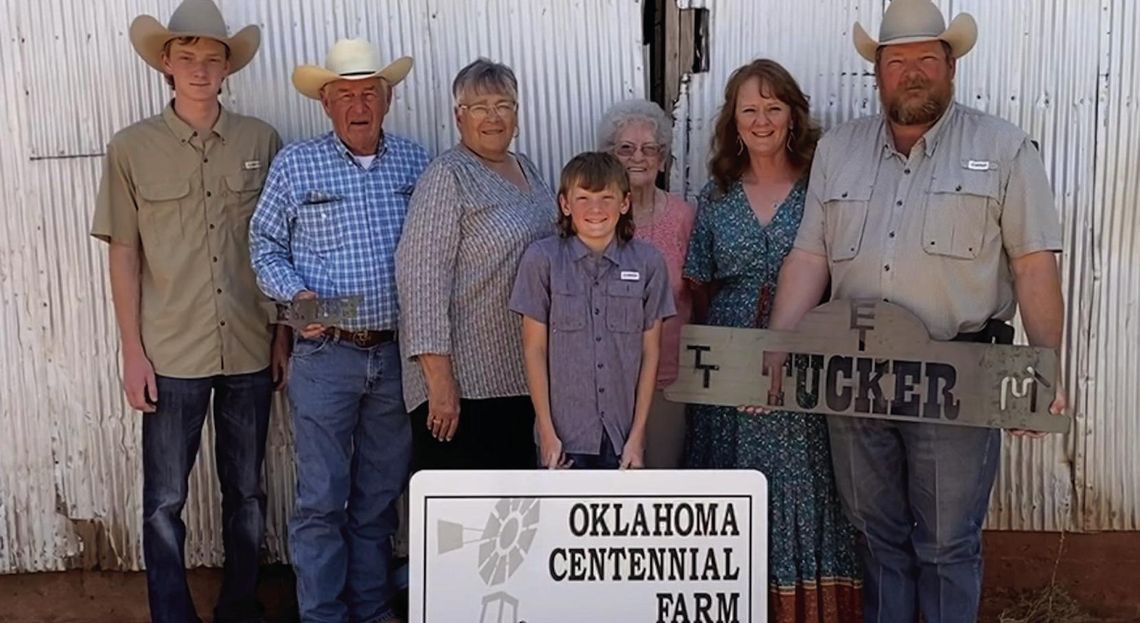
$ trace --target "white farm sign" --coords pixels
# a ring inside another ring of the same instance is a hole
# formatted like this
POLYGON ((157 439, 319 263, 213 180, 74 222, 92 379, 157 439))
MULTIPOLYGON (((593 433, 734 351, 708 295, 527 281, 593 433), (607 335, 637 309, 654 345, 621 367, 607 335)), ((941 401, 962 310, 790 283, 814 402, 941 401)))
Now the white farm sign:
POLYGON ((417 473, 411 483, 411 557, 410 618, 413 623, 555 623, 559 622, 760 623, 767 619, 767 482, 757 471, 533 471, 519 472, 462 471, 417 473))

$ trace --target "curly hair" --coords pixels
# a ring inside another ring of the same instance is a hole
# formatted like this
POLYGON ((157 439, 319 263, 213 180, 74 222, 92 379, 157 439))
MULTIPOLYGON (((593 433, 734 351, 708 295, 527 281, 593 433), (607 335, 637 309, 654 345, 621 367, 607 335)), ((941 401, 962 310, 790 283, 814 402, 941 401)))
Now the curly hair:
POLYGON ((735 121, 736 104, 741 86, 751 78, 757 78, 766 96, 774 97, 790 107, 791 113, 791 126, 789 130, 788 157, 793 166, 805 170, 809 170, 821 132, 817 123, 811 118, 808 98, 787 70, 777 62, 769 59, 758 59, 735 70, 730 77, 725 88, 723 105, 717 117, 711 142, 711 155, 709 163, 709 173, 719 192, 724 193, 738 180, 749 165, 749 155, 746 149, 741 153, 741 139, 735 121))
MULTIPOLYGON (((599 192, 612 186, 617 188, 624 198, 630 194, 630 182, 625 168, 616 157, 606 152, 584 152, 577 155, 566 164, 561 173, 560 187, 558 193, 560 199, 568 198, 571 189, 579 187, 591 192, 599 192)), ((627 242, 634 237, 634 226, 632 210, 628 210, 619 216, 616 228, 616 237, 623 242, 627 242)), ((567 238, 577 234, 571 216, 564 213, 559 206, 557 228, 560 237, 567 238)))
POLYGON ((616 145, 616 139, 622 128, 629 123, 646 123, 652 126, 656 142, 663 147, 665 154, 669 154, 672 147, 673 119, 655 102, 642 99, 631 99, 617 102, 606 111, 598 125, 597 140, 599 150, 610 152, 616 145))

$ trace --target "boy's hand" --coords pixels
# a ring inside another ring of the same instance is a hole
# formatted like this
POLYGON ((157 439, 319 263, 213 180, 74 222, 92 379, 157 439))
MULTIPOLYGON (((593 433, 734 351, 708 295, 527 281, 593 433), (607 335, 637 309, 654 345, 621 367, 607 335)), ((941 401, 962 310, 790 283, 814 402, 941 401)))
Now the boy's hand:
POLYGON ((631 436, 627 441, 624 447, 620 463, 620 469, 640 469, 644 468, 644 442, 642 438, 638 436, 631 436))
POLYGON ((567 458, 563 450, 562 443, 555 432, 551 431, 539 434, 540 448, 540 454, 542 466, 548 469, 565 469, 572 466, 573 461, 567 458))

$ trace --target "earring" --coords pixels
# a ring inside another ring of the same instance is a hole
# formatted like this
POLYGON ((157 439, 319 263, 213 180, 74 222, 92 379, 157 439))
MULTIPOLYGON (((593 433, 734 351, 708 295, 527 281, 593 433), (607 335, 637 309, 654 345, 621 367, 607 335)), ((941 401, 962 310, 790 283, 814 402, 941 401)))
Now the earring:
POLYGON ((745 146, 743 140, 738 134, 737 139, 738 145, 738 150, 737 154, 741 156, 744 152, 745 146))

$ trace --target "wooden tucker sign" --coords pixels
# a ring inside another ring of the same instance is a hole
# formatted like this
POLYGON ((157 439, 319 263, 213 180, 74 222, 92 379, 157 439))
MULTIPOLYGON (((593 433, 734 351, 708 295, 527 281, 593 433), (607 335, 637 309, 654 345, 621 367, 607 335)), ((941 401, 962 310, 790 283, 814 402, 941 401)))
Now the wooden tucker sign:
POLYGON ((1057 356, 1052 349, 1010 345, 933 341, 919 319, 899 306, 883 302, 839 300, 809 311, 794 332, 687 325, 682 330, 678 380, 664 391, 671 401, 731 406, 756 405, 781 410, 951 425, 1020 429, 1043 432, 1068 432, 1071 418, 1049 414, 1057 370, 1057 356), (764 372, 764 352, 789 354, 775 379, 764 372))
POLYGON ((308 325, 314 323, 335 326, 356 317, 358 308, 362 300, 361 296, 305 299, 287 302, 271 301, 263 304, 264 309, 269 316, 269 322, 276 324, 286 324, 297 330, 301 330, 308 325))

